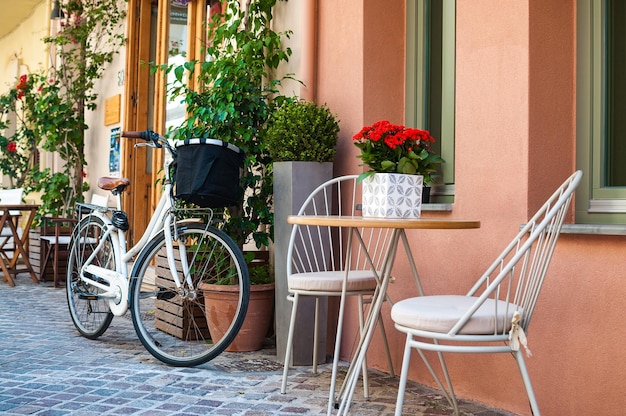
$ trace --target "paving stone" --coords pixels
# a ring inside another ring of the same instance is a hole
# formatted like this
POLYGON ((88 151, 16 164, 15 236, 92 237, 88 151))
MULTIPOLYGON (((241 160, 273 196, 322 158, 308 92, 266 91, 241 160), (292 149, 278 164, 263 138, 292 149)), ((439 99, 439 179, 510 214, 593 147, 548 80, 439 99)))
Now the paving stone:
MULTIPOLYGON (((313 374, 308 366, 290 369, 287 395, 281 395, 282 361, 271 346, 255 353, 224 353, 209 363, 193 368, 170 367, 155 359, 143 347, 136 337, 129 314, 115 318, 106 333, 97 340, 89 340, 77 334, 67 310, 64 289, 54 289, 49 283, 33 284, 29 277, 19 275, 13 288, 0 281, 0 405, 0 413, 7 416, 26 415, 49 416, 80 415, 194 416, 199 415, 259 416, 271 415, 292 416, 326 414, 331 364, 319 365, 318 374, 313 374)), ((365 400, 357 390, 350 413, 357 415, 393 415, 398 379, 372 369, 370 376, 370 400, 365 400)), ((452 413, 444 398, 436 390, 408 382, 405 413, 413 415, 435 415, 452 413)), ((463 416, 512 416, 508 413, 469 402, 461 401, 463 416)), ((345 374, 347 363, 341 362, 341 373, 345 374)))

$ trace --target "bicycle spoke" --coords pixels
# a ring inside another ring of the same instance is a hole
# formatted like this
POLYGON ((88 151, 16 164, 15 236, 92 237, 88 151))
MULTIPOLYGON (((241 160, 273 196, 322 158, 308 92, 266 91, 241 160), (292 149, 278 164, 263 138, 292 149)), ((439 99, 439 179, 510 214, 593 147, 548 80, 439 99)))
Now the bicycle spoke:
MULTIPOLYGON (((77 330, 85 337, 93 339, 97 338, 105 332, 111 323, 113 316, 109 307, 109 300, 98 297, 103 292, 100 288, 89 285, 80 279, 80 270, 85 261, 94 251, 100 237, 104 234, 105 224, 100 218, 93 216, 87 216, 78 223, 73 233, 69 251, 66 290, 68 305, 71 317, 77 330)), ((93 264, 114 270, 115 260, 110 240, 109 239, 95 258, 93 264)), ((101 279, 94 279, 103 284, 107 283, 101 279)))
MULTIPOLYGON (((157 358, 171 365, 184 366, 198 365, 212 359, 229 346, 238 331, 245 316, 249 294, 249 284, 247 268, 240 250, 229 237, 219 230, 199 224, 188 224, 177 229, 179 237, 174 243, 174 248, 184 244, 189 270, 182 282, 191 281, 191 288, 185 283, 180 291, 176 289, 166 256, 164 232, 156 237, 141 254, 134 266, 131 287, 131 310, 136 331, 144 346, 157 358), (212 329, 210 311, 208 316, 200 285, 203 281, 233 282, 240 290, 240 299, 224 335, 219 335, 212 329)), ((177 268, 181 267, 180 250, 175 250, 177 268)), ((177 270, 178 276, 183 276, 182 270, 177 270)))

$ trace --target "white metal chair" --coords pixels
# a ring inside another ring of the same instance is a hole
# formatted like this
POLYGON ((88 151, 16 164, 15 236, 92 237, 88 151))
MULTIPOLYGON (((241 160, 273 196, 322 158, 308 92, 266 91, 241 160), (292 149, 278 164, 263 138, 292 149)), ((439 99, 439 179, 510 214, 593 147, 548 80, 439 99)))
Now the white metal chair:
POLYGON ((488 269, 476 282, 466 295, 442 295, 415 297, 397 302, 392 308, 391 316, 396 328, 407 335, 396 407, 396 415, 401 415, 412 347, 416 349, 440 388, 458 415, 459 411, 453 388, 443 356, 443 352, 468 353, 511 353, 517 362, 528 397, 533 414, 539 416, 539 410, 525 363, 522 350, 529 352, 526 345, 526 334, 552 257, 561 228, 575 190, 581 180, 582 172, 577 171, 567 179, 528 222, 488 269), (437 352, 448 390, 444 387, 423 351, 433 351, 437 352))
MULTIPOLYGON (((285 356, 281 394, 286 392, 288 370, 292 352, 296 315, 300 297, 311 296, 316 298, 315 304, 313 372, 317 373, 317 357, 320 297, 331 296, 341 296, 346 267, 346 250, 349 242, 347 228, 293 225, 287 256, 288 298, 293 304, 285 356)), ((349 267, 346 296, 356 296, 358 300, 361 331, 364 324, 364 297, 370 298, 377 287, 380 268, 390 237, 390 231, 381 229, 361 229, 360 232, 364 246, 353 243, 352 261, 349 267)), ((358 175, 350 175, 333 179, 319 186, 304 202, 297 215, 329 216, 339 214, 349 216, 360 215, 360 185, 357 181, 358 175)), ((338 320, 331 390, 333 396, 338 364, 339 344, 342 334, 343 316, 339 315, 338 320)), ((393 375, 393 368, 382 320, 379 319, 389 367, 393 375)), ((368 396, 366 364, 363 365, 364 394, 368 396)))

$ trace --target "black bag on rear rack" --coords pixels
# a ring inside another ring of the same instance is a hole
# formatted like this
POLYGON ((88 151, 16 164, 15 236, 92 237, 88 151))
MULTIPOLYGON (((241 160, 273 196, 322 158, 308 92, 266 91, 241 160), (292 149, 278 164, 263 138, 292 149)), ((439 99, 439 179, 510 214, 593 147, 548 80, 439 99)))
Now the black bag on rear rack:
POLYGON ((176 184, 175 196, 187 202, 192 203, 204 208, 219 208, 236 205, 241 201, 242 195, 239 184, 240 172, 243 164, 244 154, 239 148, 233 145, 219 140, 202 138, 195 138, 175 142, 177 153, 175 180, 176 184))

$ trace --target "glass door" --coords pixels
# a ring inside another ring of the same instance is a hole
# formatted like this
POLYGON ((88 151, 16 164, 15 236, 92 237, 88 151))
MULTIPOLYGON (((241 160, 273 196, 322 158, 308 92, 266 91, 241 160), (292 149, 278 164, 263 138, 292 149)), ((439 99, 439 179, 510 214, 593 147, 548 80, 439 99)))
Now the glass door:
MULTIPOLYGON (((219 8, 219 0, 128 0, 128 21, 129 25, 127 50, 124 130, 143 130, 150 128, 162 134, 182 123, 185 118, 185 108, 179 97, 167 97, 167 84, 172 81, 171 77, 165 77, 151 71, 151 64, 182 64, 187 61, 201 58, 202 45, 206 39, 206 22, 211 9, 219 8)), ((160 188, 154 186, 162 172, 164 157, 163 151, 145 147, 135 148, 133 141, 125 140, 123 144, 122 175, 131 179, 130 193, 124 197, 124 209, 129 215, 132 231, 128 241, 134 242, 134 235, 140 236, 145 229, 160 195, 160 188)))

